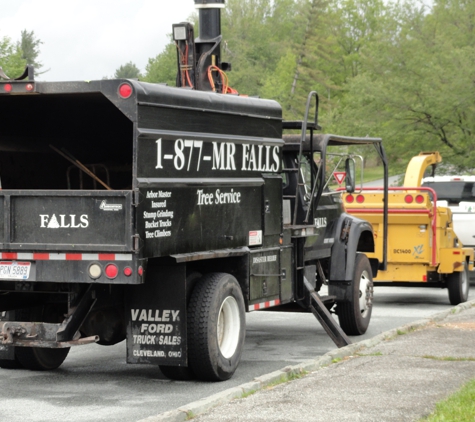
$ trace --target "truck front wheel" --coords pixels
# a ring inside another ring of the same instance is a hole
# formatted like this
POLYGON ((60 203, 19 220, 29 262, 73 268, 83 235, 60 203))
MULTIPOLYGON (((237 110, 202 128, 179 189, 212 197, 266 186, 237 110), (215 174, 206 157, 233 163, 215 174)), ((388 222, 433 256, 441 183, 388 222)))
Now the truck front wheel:
POLYGON ((469 274, 466 262, 464 263, 462 271, 458 272, 454 272, 447 275, 447 283, 450 305, 457 305, 464 302, 468 301, 469 291, 469 274))
POLYGON ((371 267, 368 259, 365 254, 358 253, 356 257, 352 283, 351 288, 351 297, 349 301, 339 302, 337 308, 338 317, 341 327, 347 335, 361 335, 366 332, 371 318, 373 298, 373 284, 371 267))
POLYGON ((197 283, 192 293, 188 309, 188 336, 189 364, 193 372, 198 379, 212 381, 223 381, 232 377, 240 361, 245 337, 245 316, 244 301, 240 285, 234 277, 225 273, 210 273, 201 278, 197 283))

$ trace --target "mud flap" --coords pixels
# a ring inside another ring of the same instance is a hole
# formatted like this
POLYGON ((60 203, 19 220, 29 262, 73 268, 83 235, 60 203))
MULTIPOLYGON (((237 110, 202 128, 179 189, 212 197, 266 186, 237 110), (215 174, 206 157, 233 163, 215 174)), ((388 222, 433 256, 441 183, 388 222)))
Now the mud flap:
POLYGON ((316 270, 316 266, 313 265, 305 267, 304 280, 304 284, 310 295, 310 309, 330 337, 338 348, 351 344, 351 340, 346 335, 338 324, 334 319, 322 301, 309 280, 311 280, 316 270))
POLYGON ((127 327, 127 363, 138 363, 179 366, 187 366, 186 299, 186 265, 164 266, 152 266, 148 265, 146 277, 144 285, 130 286, 126 303, 127 327))

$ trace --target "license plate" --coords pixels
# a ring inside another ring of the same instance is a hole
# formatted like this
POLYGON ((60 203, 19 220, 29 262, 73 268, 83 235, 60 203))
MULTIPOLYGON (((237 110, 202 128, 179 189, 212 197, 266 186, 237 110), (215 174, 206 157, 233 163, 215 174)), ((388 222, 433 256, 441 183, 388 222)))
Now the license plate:
POLYGON ((29 262, 0 262, 0 279, 8 279, 25 280, 29 278, 30 273, 31 263, 29 262))

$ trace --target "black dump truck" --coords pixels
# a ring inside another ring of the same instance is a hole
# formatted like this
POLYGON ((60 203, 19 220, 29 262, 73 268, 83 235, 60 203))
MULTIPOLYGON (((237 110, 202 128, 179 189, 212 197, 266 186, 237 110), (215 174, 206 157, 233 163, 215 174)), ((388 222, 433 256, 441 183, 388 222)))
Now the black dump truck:
MULTIPOLYGON (((126 80, 62 82, 36 82, 30 66, 20 78, 10 79, 2 72, 0 84, 0 302, 0 367, 51 370, 61 365, 72 346, 94 343, 110 345, 127 340, 127 363, 158 364, 166 377, 177 379, 228 380, 234 373, 240 360, 245 337, 245 312, 296 305, 302 310, 312 311, 339 347, 349 342, 347 335, 364 334, 371 318, 373 291, 372 278, 385 262, 369 261, 364 253, 375 251, 371 224, 344 213, 339 193, 328 190, 327 147, 374 144, 387 171, 381 140, 317 134, 318 95, 310 93, 303 121, 283 121, 281 106, 274 101, 238 95, 227 86, 222 72, 231 66, 220 61, 220 10, 225 0, 195 0, 200 16, 201 35, 195 41, 191 24, 185 23, 172 26, 178 54, 177 87, 126 80), (336 312, 341 325, 337 325, 330 312, 336 312), (317 294, 325 284, 329 294, 317 294)), ((354 158, 341 153, 341 163, 346 165, 346 190, 355 190, 354 158)))

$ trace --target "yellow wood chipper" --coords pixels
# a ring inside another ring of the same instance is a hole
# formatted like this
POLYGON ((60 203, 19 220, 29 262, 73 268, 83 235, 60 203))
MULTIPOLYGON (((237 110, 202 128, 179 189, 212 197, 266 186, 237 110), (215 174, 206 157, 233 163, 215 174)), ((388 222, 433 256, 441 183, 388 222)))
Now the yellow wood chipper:
MULTIPOLYGON (((380 270, 374 280, 374 285, 397 286, 421 286, 447 288, 451 305, 456 305, 467 300, 469 292, 469 271, 473 270, 474 250, 463 246, 454 231, 451 210, 447 207, 437 206, 437 193, 429 187, 421 187, 421 182, 427 168, 442 161, 439 152, 422 152, 417 156, 413 157, 408 166, 402 187, 390 187, 388 195, 388 233, 387 264, 386 270, 380 270)), ((383 188, 363 188, 351 193, 343 193, 343 199, 347 213, 369 221, 373 226, 376 246, 374 254, 369 253, 368 258, 381 258, 383 251, 383 188)))

